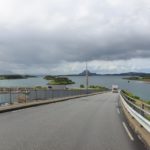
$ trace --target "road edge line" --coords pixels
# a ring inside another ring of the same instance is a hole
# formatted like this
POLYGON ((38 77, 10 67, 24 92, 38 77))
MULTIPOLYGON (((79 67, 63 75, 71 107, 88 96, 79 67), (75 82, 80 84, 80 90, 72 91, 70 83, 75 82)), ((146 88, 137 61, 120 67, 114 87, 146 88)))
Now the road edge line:
POLYGON ((125 122, 122 122, 124 128, 129 137, 131 141, 134 141, 134 139, 126 124, 125 122))

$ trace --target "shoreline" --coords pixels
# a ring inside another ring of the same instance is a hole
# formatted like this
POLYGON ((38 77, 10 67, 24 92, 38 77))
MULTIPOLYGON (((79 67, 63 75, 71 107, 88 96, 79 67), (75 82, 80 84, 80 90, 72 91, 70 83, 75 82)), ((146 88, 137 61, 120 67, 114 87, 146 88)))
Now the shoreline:
POLYGON ((133 81, 137 81, 150 83, 150 79, 141 79, 143 78, 139 79, 141 78, 137 79, 135 77, 135 80, 133 76, 133 78, 131 77, 132 78, 128 77, 130 78, 121 78, 124 80, 133 81))

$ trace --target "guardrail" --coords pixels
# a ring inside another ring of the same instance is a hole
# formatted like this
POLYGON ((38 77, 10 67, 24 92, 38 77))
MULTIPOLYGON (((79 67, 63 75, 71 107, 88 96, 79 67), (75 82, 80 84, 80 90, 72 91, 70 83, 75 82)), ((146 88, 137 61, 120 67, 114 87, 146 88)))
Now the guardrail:
POLYGON ((143 126, 150 134, 150 113, 149 111, 144 109, 144 107, 141 108, 135 104, 134 103, 135 99, 132 98, 127 95, 121 91, 120 90, 120 95, 122 102, 122 103, 124 106, 128 111, 131 115, 131 116, 135 118, 141 126, 143 126))

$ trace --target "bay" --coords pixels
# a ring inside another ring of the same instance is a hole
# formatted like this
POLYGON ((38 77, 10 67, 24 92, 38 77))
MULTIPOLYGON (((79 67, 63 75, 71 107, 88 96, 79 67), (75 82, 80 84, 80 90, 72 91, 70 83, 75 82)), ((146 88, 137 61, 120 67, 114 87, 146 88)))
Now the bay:
MULTIPOLYGON (((89 79, 89 85, 99 85, 104 86, 110 89, 113 84, 117 84, 121 89, 125 89, 132 92, 136 95, 144 99, 145 100, 150 100, 150 83, 147 83, 139 81, 130 81, 130 83, 128 83, 128 80, 124 80, 122 76, 90 76, 89 79)), ((0 87, 24 87, 47 86, 48 81, 44 80, 43 77, 39 77, 35 78, 22 79, 16 80, 0 80, 0 87)), ((81 84, 84 84, 84 86, 86 82, 86 78, 83 76, 70 76, 68 77, 76 83, 76 84, 68 86, 71 88, 79 88, 81 84)))

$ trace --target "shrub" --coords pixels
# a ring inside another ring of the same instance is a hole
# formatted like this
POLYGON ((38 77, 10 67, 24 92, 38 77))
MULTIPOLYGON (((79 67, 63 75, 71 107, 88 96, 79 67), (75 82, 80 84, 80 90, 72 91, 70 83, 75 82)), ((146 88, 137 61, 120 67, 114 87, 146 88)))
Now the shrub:
POLYGON ((80 88, 84 88, 86 87, 82 84, 81 83, 80 88))

